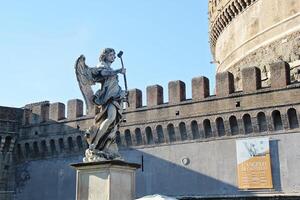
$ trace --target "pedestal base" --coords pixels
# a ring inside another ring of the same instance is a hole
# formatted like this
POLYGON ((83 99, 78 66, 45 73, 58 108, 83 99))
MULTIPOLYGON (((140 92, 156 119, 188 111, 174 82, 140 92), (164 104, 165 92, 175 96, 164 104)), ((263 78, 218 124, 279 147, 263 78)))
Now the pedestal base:
POLYGON ((135 200, 135 170, 141 166, 139 164, 129 163, 123 161, 115 160, 111 161, 106 161, 85 163, 70 164, 77 170, 76 179, 76 200, 135 200))

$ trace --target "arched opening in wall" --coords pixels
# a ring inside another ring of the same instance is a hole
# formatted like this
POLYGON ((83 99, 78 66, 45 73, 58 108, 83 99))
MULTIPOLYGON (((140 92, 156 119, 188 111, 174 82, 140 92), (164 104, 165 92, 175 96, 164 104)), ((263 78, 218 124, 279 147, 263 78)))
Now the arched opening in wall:
POLYGON ((10 137, 12 136, 7 136, 6 138, 5 136, 5 141, 3 149, 3 152, 8 152, 10 148, 12 138, 10 137))
POLYGON ((126 145, 129 146, 127 147, 132 146, 132 142, 130 130, 128 129, 126 129, 125 132, 125 139, 126 145))
POLYGON ((152 130, 150 127, 146 127, 145 132, 146 132, 147 144, 154 144, 152 130))
POLYGON ((67 142, 68 140, 68 149, 72 151, 73 149, 74 151, 74 145, 72 137, 68 137, 67 142))
POLYGON ((56 148, 54 139, 51 139, 50 142, 50 149, 52 154, 55 154, 56 152, 56 148))
POLYGON ((80 135, 76 137, 76 139, 77 145, 79 150, 82 150, 83 149, 83 145, 82 138, 80 135))
POLYGON ((158 139, 158 143, 164 143, 165 141, 164 136, 163 129, 161 125, 158 125, 156 128, 157 135, 158 139))
POLYGON ((118 131, 116 131, 116 137, 115 138, 117 146, 121 146, 121 139, 120 132, 118 131))
POLYGON ((168 124, 167 129, 168 130, 169 142, 173 142, 176 141, 176 138, 174 126, 173 124, 168 124))
POLYGON ((198 126, 197 121, 196 122, 195 120, 191 122, 191 128, 193 139, 197 139, 200 138, 200 135, 198 126))
POLYGON ((30 156, 30 148, 29 143, 25 143, 25 154, 26 158, 29 158, 30 156))
POLYGON ((59 146, 60 152, 63 152, 65 148, 65 147, 64 143, 63 138, 61 138, 57 141, 59 142, 59 146))
POLYGON ((181 137, 181 139, 182 141, 187 140, 187 135, 186 126, 184 122, 181 122, 179 125, 179 129, 181 137))
POLYGON ((33 142, 33 148, 34 156, 38 157, 39 155, 39 149, 38 144, 35 140, 35 142, 33 142))
POLYGON ((47 155, 46 154, 48 151, 47 147, 46 142, 47 141, 43 140, 41 142, 41 151, 43 155, 47 155))
POLYGON ((290 129, 299 128, 299 121, 298 123, 297 113, 295 109, 293 108, 289 108, 287 112, 289 124, 290 129))
POLYGON ((17 154, 17 158, 18 160, 22 160, 23 159, 23 155, 21 147, 21 144, 17 144, 16 150, 17 154))
POLYGON ((221 136, 219 137, 225 136, 225 128, 223 119, 220 117, 219 116, 216 120, 216 124, 217 128, 218 136, 221 136))
POLYGON ((245 133, 248 134, 253 132, 253 129, 250 115, 248 114, 244 114, 243 117, 243 121, 245 133))
POLYGON ((276 110, 272 112, 272 116, 274 128, 275 131, 282 130, 283 130, 283 126, 280 112, 277 110, 276 110))
POLYGON ((260 111, 257 115, 258 126, 259 132, 263 132, 267 131, 268 127, 267 126, 267 122, 266 118, 265 113, 261 112, 260 111))
POLYGON ((138 145, 142 145, 143 143, 142 135, 141 132, 140 128, 136 128, 135 130, 136 144, 138 145))
POLYGON ((209 119, 205 119, 203 122, 204 131, 206 139, 207 138, 212 137, 212 131, 211 124, 209 119))
POLYGON ((237 120, 235 116, 231 116, 229 119, 229 122, 232 136, 233 135, 237 135, 239 132, 239 130, 237 120))

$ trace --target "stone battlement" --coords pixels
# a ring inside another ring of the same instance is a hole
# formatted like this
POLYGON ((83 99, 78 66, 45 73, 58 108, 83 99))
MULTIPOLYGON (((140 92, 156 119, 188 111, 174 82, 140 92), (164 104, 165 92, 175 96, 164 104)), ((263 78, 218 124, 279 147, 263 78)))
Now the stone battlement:
MULTIPOLYGON (((210 95, 209 79, 203 76, 192 78, 192 99, 186 99, 186 92, 185 83, 179 80, 175 81, 170 81, 168 85, 169 102, 164 102, 164 90, 162 86, 156 85, 148 86, 146 97, 147 101, 145 106, 143 106, 142 101, 143 98, 141 90, 137 89, 133 89, 129 91, 129 106, 124 113, 140 112, 142 110, 166 107, 187 104, 198 102, 213 104, 212 102, 219 104, 218 102, 225 98, 231 98, 238 97, 242 98, 243 95, 267 93, 274 90, 283 89, 296 86, 295 84, 290 86, 290 71, 288 63, 284 62, 279 62, 271 65, 271 83, 270 87, 261 88, 261 73, 260 69, 255 67, 242 69, 242 81, 243 91, 235 91, 234 75, 229 72, 223 72, 216 75, 216 95, 210 95)), ((39 103, 29 104, 25 106, 25 113, 23 123, 23 125, 32 125, 54 121, 61 121, 76 120, 79 118, 91 118, 91 116, 85 116, 83 109, 83 101, 79 99, 72 99, 67 102, 67 108, 62 102, 50 103, 46 101, 39 103)), ((221 111, 218 106, 211 108, 216 112, 221 111)))
MULTIPOLYGON (((216 75, 216 95, 209 95, 209 80, 205 77, 197 77, 192 79, 192 99, 186 99, 185 83, 181 81, 171 81, 168 85, 169 102, 163 102, 163 87, 157 85, 147 86, 147 104, 143 107, 142 100, 142 92, 138 89, 129 90, 129 106, 125 111, 126 122, 121 124, 116 140, 121 148, 126 148, 136 146, 137 148, 164 144, 192 141, 207 141, 222 138, 269 134, 276 134, 299 128, 297 109, 300 110, 300 84, 296 83, 290 84, 289 65, 283 61, 271 65, 271 87, 262 88, 260 70, 255 67, 243 69, 242 74, 243 91, 234 91, 234 76, 229 72, 224 72, 216 75)), ((38 159, 47 156, 55 156, 67 154, 83 154, 83 149, 87 146, 83 138, 83 133, 93 122, 93 116, 83 115, 83 100, 73 99, 68 101, 66 110, 64 103, 47 103, 33 104, 29 107, 25 106, 23 125, 20 129, 16 150, 17 160, 38 159), (67 115, 64 114, 67 109, 67 115)))

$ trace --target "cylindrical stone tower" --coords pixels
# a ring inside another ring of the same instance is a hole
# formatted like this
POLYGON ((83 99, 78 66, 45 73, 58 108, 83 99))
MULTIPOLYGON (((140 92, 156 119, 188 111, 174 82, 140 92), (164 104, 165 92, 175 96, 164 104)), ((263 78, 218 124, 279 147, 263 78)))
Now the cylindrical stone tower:
POLYGON ((230 71, 234 74, 237 89, 241 89, 241 84, 240 77, 242 68, 255 66, 260 68, 262 72, 262 80, 264 80, 264 84, 268 84, 269 76, 269 64, 282 60, 290 63, 291 69, 291 76, 292 80, 299 80, 298 68, 300 65, 300 4, 299 0, 209 0, 209 14, 210 44, 214 62, 217 67, 216 72, 230 71))

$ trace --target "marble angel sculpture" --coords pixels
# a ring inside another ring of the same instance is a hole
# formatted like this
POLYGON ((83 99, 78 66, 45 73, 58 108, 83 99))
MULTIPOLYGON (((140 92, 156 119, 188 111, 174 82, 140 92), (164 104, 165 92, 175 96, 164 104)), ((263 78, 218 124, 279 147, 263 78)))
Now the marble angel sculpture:
POLYGON ((85 137, 89 146, 85 153, 84 162, 104 161, 105 160, 121 159, 120 155, 119 155, 117 146, 115 142, 116 132, 120 123, 122 120, 122 105, 125 100, 126 102, 127 91, 122 90, 119 85, 118 74, 125 74, 126 70, 124 67, 116 70, 112 69, 111 65, 114 61, 116 57, 114 49, 110 48, 106 48, 100 53, 99 62, 96 67, 92 68, 88 67, 85 63, 85 57, 82 55, 78 58, 75 65, 75 69, 78 82, 85 101, 88 115, 92 115, 97 110, 94 120, 94 124, 87 130, 86 129, 85 137), (91 86, 95 84, 100 84, 101 88, 94 93, 91 86))

